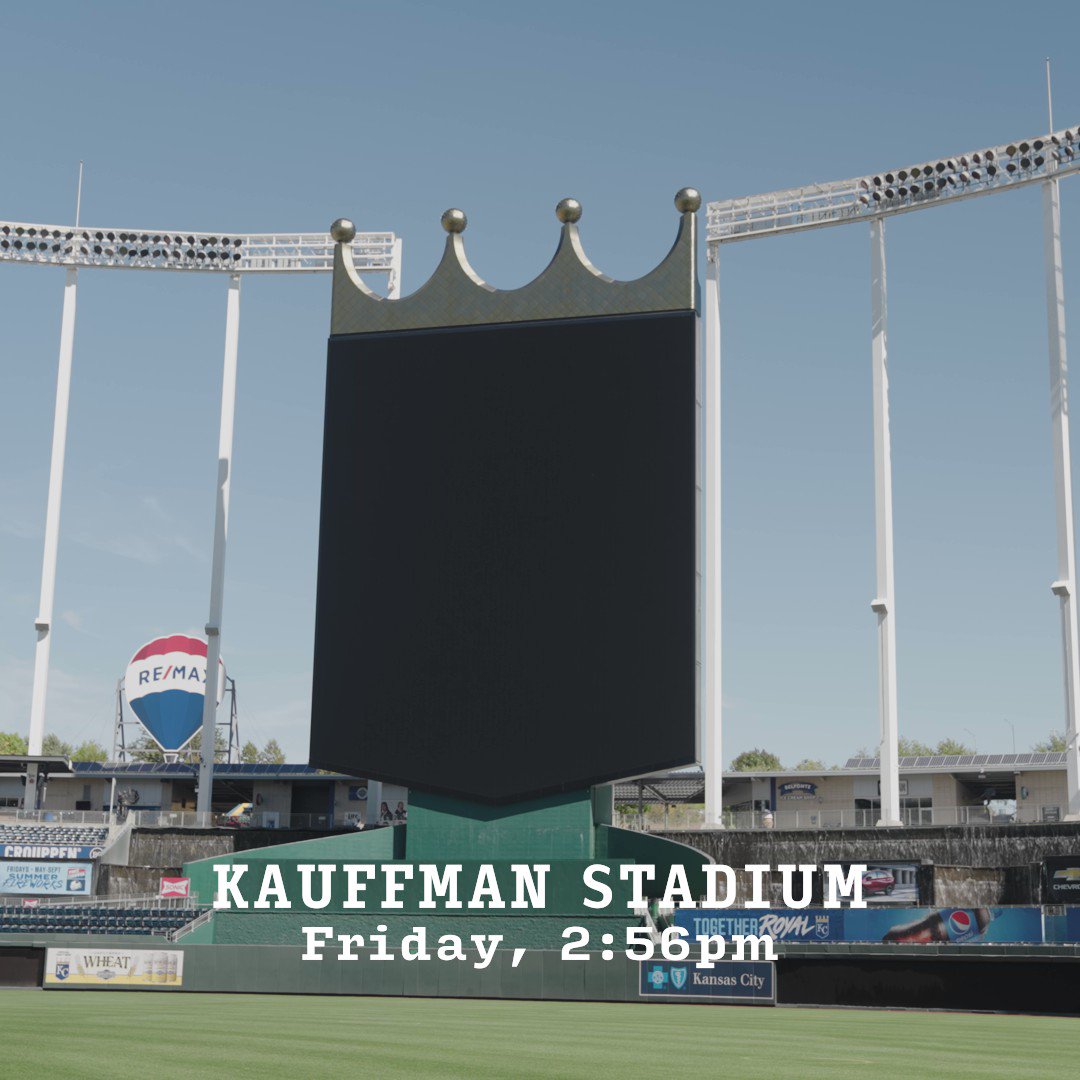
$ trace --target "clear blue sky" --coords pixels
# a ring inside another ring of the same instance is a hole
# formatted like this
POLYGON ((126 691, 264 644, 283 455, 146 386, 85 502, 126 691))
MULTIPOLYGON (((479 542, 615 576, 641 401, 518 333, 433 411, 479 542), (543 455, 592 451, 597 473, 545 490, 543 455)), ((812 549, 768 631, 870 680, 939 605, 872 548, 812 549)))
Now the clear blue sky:
MULTIPOLYGON (((670 198, 685 183, 715 199, 858 175, 1045 131, 1043 56, 1053 55, 1057 125, 1080 123, 1080 7, 1066 3, 915 8, 697 3, 261 3, 3 5, 0 95, 5 103, 0 219, 65 223, 72 219, 77 160, 86 159, 83 223, 229 231, 322 230, 338 215, 404 236, 406 291, 425 281, 441 250, 440 211, 455 204, 469 212, 468 252, 479 273, 498 286, 520 285, 541 270, 556 244, 555 201, 570 194, 584 203, 583 234, 592 260, 617 278, 640 275, 666 252, 677 222, 670 198)), ((1053 505, 1039 193, 1033 189, 895 220, 888 227, 901 732, 930 742, 949 734, 988 751, 1022 748, 1063 724, 1053 505)), ((762 744, 790 763, 805 755, 836 760, 877 741, 867 232, 861 226, 731 247, 723 257, 726 756, 762 744)), ((198 631, 206 621, 225 296, 222 279, 85 271, 81 277, 48 727, 69 739, 110 740, 115 681, 136 646, 163 631, 198 631)), ((239 689, 242 737, 278 739, 292 759, 306 759, 329 278, 250 280, 244 284, 232 523, 223 649, 239 689)), ((61 270, 0 265, 0 731, 27 727, 62 290, 61 270)), ((1068 314, 1080 335, 1080 183, 1062 185, 1068 314)))

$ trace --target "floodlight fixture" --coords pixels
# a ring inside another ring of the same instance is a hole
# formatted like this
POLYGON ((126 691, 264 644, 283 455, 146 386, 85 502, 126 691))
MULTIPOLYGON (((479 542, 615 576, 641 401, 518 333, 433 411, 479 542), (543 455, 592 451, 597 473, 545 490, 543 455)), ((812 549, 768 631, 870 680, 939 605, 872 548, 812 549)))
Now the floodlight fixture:
MULTIPOLYGON (((228 273, 327 273, 333 269, 334 242, 328 233, 208 234, 125 228, 89 228, 0 221, 0 261, 62 266, 228 273)), ((390 276, 389 289, 391 296, 399 290, 400 242, 392 232, 357 233, 352 246, 354 266, 362 272, 385 272, 390 276)))
POLYGON ((707 241, 712 245, 768 235, 880 218, 1069 175, 1080 170, 1080 130, 1069 128, 1040 136, 938 159, 924 164, 876 173, 849 180, 811 185, 767 194, 710 203, 707 208, 707 241))

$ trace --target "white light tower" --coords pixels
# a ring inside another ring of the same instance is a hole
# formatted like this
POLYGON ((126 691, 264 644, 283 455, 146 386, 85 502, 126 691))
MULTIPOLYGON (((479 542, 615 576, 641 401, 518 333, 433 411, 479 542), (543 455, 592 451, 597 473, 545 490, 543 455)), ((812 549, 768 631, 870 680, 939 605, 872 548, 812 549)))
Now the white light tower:
MULTIPOLYGON (((899 825, 898 727, 893 560, 891 462, 888 403, 887 310, 884 234, 884 218, 1043 183, 1055 477, 1058 523, 1058 577, 1051 588, 1061 601, 1063 633, 1068 768, 1069 816, 1080 818, 1080 748, 1077 737, 1077 704, 1080 699, 1080 666, 1075 599, 1075 560, 1070 466, 1058 181, 1080 170, 1080 132, 1076 128, 867 176, 708 204, 709 265, 714 267, 721 244, 842 224, 869 223, 871 230, 871 276, 876 568, 876 595, 870 604, 878 619, 881 825, 899 825)), ((713 572, 705 586, 718 595, 706 599, 707 609, 719 611, 719 494, 707 489, 716 500, 708 514, 717 520, 713 572)), ((717 819, 721 798, 719 766, 706 752, 705 768, 718 773, 706 786, 706 819, 717 819)), ((719 303, 706 299, 707 340, 716 339, 715 354, 719 358, 719 303)), ((708 654, 719 681, 720 639, 718 622, 708 654)), ((720 744, 721 709, 718 697, 709 716, 716 730, 710 741, 720 744)))
POLYGON ((703 384, 704 488, 703 508, 704 526, 703 580, 704 631, 701 649, 704 691, 702 754, 705 783, 705 824, 713 828, 722 826, 723 749, 721 715, 722 678, 721 561, 721 374, 719 292, 719 246, 710 245, 707 253, 705 301, 705 361, 702 374, 703 384))
MULTIPOLYGON (((37 636, 28 745, 29 755, 40 755, 44 736, 62 491, 73 352, 78 271, 80 267, 224 274, 228 281, 225 354, 218 459, 218 474, 208 636, 208 657, 198 807, 201 812, 210 810, 221 623, 222 617, 238 349, 240 280, 243 275, 331 273, 335 243, 327 233, 215 234, 184 231, 80 226, 78 205, 74 227, 0 221, 0 263, 65 267, 66 272, 40 601, 35 626, 37 636)), ((386 274, 388 296, 400 296, 402 242, 391 232, 357 234, 352 245, 354 266, 361 272, 386 274)), ((24 808, 37 808, 40 792, 38 768, 30 765, 24 797, 24 808)))

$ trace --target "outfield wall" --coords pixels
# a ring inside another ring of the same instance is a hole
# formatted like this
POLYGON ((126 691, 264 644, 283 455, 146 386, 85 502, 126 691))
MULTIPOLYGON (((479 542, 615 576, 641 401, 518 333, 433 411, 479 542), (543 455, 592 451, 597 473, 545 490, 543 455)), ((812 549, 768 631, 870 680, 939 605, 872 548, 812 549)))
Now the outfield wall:
MULTIPOLYGON (((395 996, 640 1002, 638 964, 618 954, 613 960, 566 961, 558 951, 530 951, 514 969, 511 951, 498 952, 487 969, 475 970, 471 958, 465 962, 419 961, 372 961, 368 952, 355 961, 340 962, 329 950, 323 961, 303 961, 296 946, 248 945, 202 945, 181 943, 164 947, 183 951, 183 987, 151 989, 155 993, 199 992, 395 996)), ((1080 971, 1080 947, 895 946, 833 946, 828 954, 801 947, 782 947, 776 963, 777 1000, 779 1004, 970 1010, 1078 1015, 1080 1008, 1074 990, 1080 971)), ((15 946, 0 942, 0 986, 41 986, 46 942, 15 946)), ((48 940, 52 947, 100 947, 110 942, 72 937, 48 940)), ((129 938, 111 942, 116 949, 141 947, 129 938)), ((113 987, 99 993, 136 992, 136 988, 113 987)))

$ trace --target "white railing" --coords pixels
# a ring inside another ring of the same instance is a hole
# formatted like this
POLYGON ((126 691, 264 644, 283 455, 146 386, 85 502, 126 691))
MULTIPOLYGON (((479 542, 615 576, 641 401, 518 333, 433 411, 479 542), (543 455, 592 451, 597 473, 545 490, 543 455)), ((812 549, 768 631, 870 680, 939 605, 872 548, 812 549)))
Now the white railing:
MULTIPOLYGON (((837 810, 811 809, 794 811, 724 811, 722 828, 734 830, 829 830, 875 828, 880 812, 876 810, 850 809, 837 810)), ((1040 818, 1031 813, 994 814, 983 805, 954 807, 901 809, 901 822, 906 827, 923 827, 1019 824, 1048 824, 1056 822, 1053 817, 1040 818)), ((705 822, 703 806, 677 804, 666 807, 648 806, 643 812, 626 807, 616 810, 614 823, 619 827, 649 832, 695 830, 713 828, 705 822)))
POLYGON ((60 825, 90 825, 109 826, 114 824, 114 817, 106 811, 57 810, 27 810, 15 808, 0 808, 0 823, 34 823, 60 825))
MULTIPOLYGON (((197 893, 187 897, 166 897, 152 896, 146 897, 106 898, 91 896, 66 896, 57 898, 41 899, 31 907, 35 909, 61 907, 83 906, 96 909, 100 908, 121 910, 128 908, 163 910, 178 908, 197 907, 197 893)), ((12 897, 7 899, 7 906, 18 906, 18 898, 12 897)))
POLYGON ((214 908, 208 908, 195 918, 178 929, 166 932, 166 937, 168 941, 175 942, 185 936, 200 926, 212 920, 214 913, 214 908))
POLYGON ((231 816, 216 812, 130 810, 126 819, 134 828, 155 829, 175 828, 188 829, 249 829, 253 828, 325 831, 338 828, 349 828, 351 824, 325 814, 282 814, 271 811, 258 811, 242 816, 231 816))

